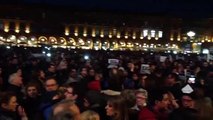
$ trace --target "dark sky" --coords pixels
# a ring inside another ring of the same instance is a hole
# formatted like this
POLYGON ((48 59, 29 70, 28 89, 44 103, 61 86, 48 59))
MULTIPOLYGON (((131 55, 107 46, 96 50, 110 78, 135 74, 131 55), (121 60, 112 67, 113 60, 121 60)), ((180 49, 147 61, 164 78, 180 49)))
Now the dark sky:
POLYGON ((0 0, 3 1, 16 1, 33 4, 57 5, 71 7, 83 10, 101 10, 112 11, 117 10, 115 11, 129 12, 133 12, 154 13, 165 13, 174 14, 182 16, 197 16, 197 17, 201 16, 213 17, 213 0, 0 0))

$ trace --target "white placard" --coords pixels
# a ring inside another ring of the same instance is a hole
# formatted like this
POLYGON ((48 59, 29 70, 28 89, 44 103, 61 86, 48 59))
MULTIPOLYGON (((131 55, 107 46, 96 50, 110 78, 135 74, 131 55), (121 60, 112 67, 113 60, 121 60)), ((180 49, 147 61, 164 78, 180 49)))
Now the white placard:
POLYGON ((168 56, 160 56, 160 62, 165 62, 165 61, 167 57, 168 56))
POLYGON ((149 64, 141 64, 141 68, 140 73, 143 74, 150 74, 150 68, 149 64))
POLYGON ((118 65, 119 64, 119 60, 117 59, 108 59, 108 63, 111 65, 118 65))

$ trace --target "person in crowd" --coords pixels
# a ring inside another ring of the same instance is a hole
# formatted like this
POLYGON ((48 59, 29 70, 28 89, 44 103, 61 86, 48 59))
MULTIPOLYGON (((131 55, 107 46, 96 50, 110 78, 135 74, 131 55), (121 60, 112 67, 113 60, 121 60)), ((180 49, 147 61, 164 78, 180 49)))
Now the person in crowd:
POLYGON ((80 70, 80 73, 78 77, 82 80, 83 79, 87 78, 88 74, 88 69, 86 67, 82 67, 80 70))
POLYGON ((59 58, 58 61, 60 62, 57 63, 56 61, 56 79, 59 81, 57 81, 59 85, 61 85, 65 83, 66 82, 69 75, 67 74, 69 74, 68 71, 68 64, 67 59, 63 57, 64 58, 59 58))
POLYGON ((50 92, 55 91, 57 90, 59 86, 55 78, 51 77, 50 77, 46 79, 45 84, 45 88, 46 92, 50 92))
POLYGON ((66 80, 65 84, 76 84, 78 81, 79 83, 79 80, 77 74, 78 76, 77 71, 75 68, 70 68, 69 72, 69 76, 67 82, 66 80))
POLYGON ((168 91, 166 90, 157 90, 153 96, 151 104, 152 104, 152 110, 155 115, 156 119, 159 120, 168 120, 169 110, 168 108, 169 104, 169 98, 168 91))
POLYGON ((180 107, 178 103, 178 99, 175 98, 173 94, 169 91, 168 93, 169 99, 169 103, 168 108, 171 113, 173 110, 180 108, 178 107, 180 107))
POLYGON ((83 111, 86 110, 91 110, 97 112, 100 116, 101 119, 105 119, 107 118, 106 115, 104 107, 104 102, 105 102, 101 93, 100 95, 100 92, 96 91, 88 91, 85 95, 83 105, 83 111))
POLYGON ((174 120, 182 120, 180 119, 194 120, 192 119, 198 120, 200 119, 199 115, 199 111, 195 108, 195 100, 196 96, 194 92, 193 91, 189 93, 185 93, 184 89, 182 95, 181 100, 181 104, 179 108, 178 109, 174 109, 169 115, 169 119, 174 120))
POLYGON ((22 77, 21 78, 20 74, 16 73, 14 73, 10 75, 8 80, 9 84, 7 90, 8 91, 14 92, 17 96, 19 102, 23 97, 22 88, 23 88, 23 84, 22 77))
POLYGON ((136 108, 135 110, 136 102, 135 90, 129 89, 125 89, 121 91, 121 96, 124 97, 125 101, 126 104, 128 108, 129 118, 131 120, 138 120, 138 114, 139 112, 136 108))
MULTIPOLYGON (((213 98, 212 89, 212 80, 213 76, 212 67, 212 61, 208 62, 205 60, 196 59, 197 56, 185 56, 185 60, 175 60, 173 55, 174 60, 168 61, 168 59, 160 63, 159 58, 155 55, 161 55, 161 53, 150 55, 150 52, 146 53, 126 51, 119 52, 113 51, 86 51, 91 53, 90 60, 86 61, 82 58, 84 51, 78 50, 72 50, 66 53, 66 62, 69 64, 60 63, 61 59, 57 59, 58 57, 53 57, 52 62, 47 65, 45 58, 38 58, 30 62, 31 59, 27 58, 31 52, 27 50, 16 50, 22 48, 15 48, 10 51, 12 54, 8 53, 9 59, 2 54, 0 55, 3 60, 0 61, 3 69, 3 73, 0 72, 0 85, 1 83, 1 77, 3 81, 3 91, 11 91, 15 92, 18 103, 22 104, 19 100, 22 100, 23 94, 21 89, 26 84, 26 95, 23 101, 27 100, 27 104, 34 103, 33 101, 39 97, 38 93, 41 91, 42 95, 41 106, 45 104, 46 106, 39 109, 40 112, 44 113, 48 113, 48 117, 45 119, 49 119, 50 112, 43 112, 45 111, 52 110, 54 104, 65 99, 75 100, 81 110, 84 102, 90 107, 87 108, 97 111, 96 106, 99 102, 97 96, 91 98, 87 96, 87 89, 99 91, 102 89, 112 89, 104 91, 110 95, 108 96, 117 94, 126 89, 142 88, 148 91, 148 95, 138 92, 141 90, 136 90, 136 93, 132 95, 132 92, 127 92, 121 93, 125 100, 125 105, 127 105, 129 119, 138 119, 132 117, 131 111, 132 107, 131 101, 135 101, 130 96, 136 96, 137 107, 140 112, 146 108, 155 115, 156 119, 167 119, 168 113, 180 119, 193 118, 198 118, 202 120, 206 119, 211 120, 212 110, 212 106, 211 99, 213 98), (196 97, 189 93, 180 94, 181 86, 185 84, 185 76, 188 71, 194 71, 196 79, 195 84, 191 84, 194 88, 197 84, 201 84, 206 94, 202 93, 202 90, 194 91, 196 93, 196 97), (151 74, 147 73, 141 75, 141 79, 139 79, 139 86, 135 86, 134 78, 138 79, 140 64, 142 63, 150 65, 151 74), (35 86, 28 87, 28 83, 32 80, 39 82, 39 86, 43 86, 43 90, 42 90, 34 91, 35 86), (111 58, 119 59, 119 63, 108 69, 109 64, 106 61, 111 58), (162 94, 161 90, 157 91, 155 90, 160 88, 169 90, 168 95, 162 94), (99 73, 104 75, 102 79, 107 82, 104 82, 100 88, 100 78, 99 73), (43 70, 37 75, 37 70, 41 69, 46 70, 47 81, 43 70), (66 86, 58 87, 65 83, 72 85, 72 87, 66 86), (71 68, 81 68, 78 75, 75 69, 71 68), (26 66, 31 63, 35 62, 35 66, 26 66), (127 78, 132 82, 124 83, 127 78), (53 78, 51 79, 47 76, 54 76, 58 79, 53 78), (180 78, 183 84, 178 84, 180 78), (36 73, 36 75, 32 75, 32 70, 36 73), (79 93, 77 99, 75 92, 79 93), (56 72, 56 65, 60 65, 59 66, 56 72), (20 68, 22 65, 23 75, 20 68), (64 71, 64 68, 71 72, 64 71), (144 61, 139 61, 142 57, 144 61), (93 76, 97 74, 97 79, 93 76), (142 106, 146 103, 148 106, 142 106), (184 78, 180 76, 184 74, 184 78), (29 93, 27 93, 27 89, 29 89, 29 93), (198 65, 198 70, 195 69, 198 65), (179 106, 177 103, 177 98, 178 100, 179 106), (152 105, 149 107, 149 103, 152 105), (179 116, 185 116, 183 117, 177 117, 179 116)), ((112 107, 108 106, 108 115, 112 111, 113 115, 109 115, 111 119, 115 119, 116 113, 121 113, 119 107, 113 106, 112 107)), ((26 107, 26 112, 30 119, 33 118, 29 114, 30 110, 26 107)), ((53 52, 54 56, 61 53, 60 49, 53 52)), ((57 115, 67 115, 63 112, 57 115)), ((100 114, 100 119, 106 119, 100 114)), ((97 113, 100 113, 99 108, 97 113)), ((175 120, 174 117, 170 120, 175 120)))
POLYGON ((74 120, 80 120, 80 111, 78 107, 73 100, 64 100, 54 105, 52 113, 52 117, 50 118, 53 118, 60 114, 61 112, 65 111, 69 112, 68 117, 73 119, 74 120))
POLYGON ((87 75, 88 82, 89 82, 95 79, 95 76, 96 72, 94 68, 90 68, 88 71, 88 77, 87 75))
POLYGON ((28 83, 26 86, 25 90, 26 94, 24 98, 21 102, 21 103, 23 107, 24 108, 29 120, 35 120, 39 118, 37 117, 39 113, 39 106, 41 103, 41 97, 39 93, 39 91, 37 85, 38 84, 32 83, 28 83))
POLYGON ((60 71, 66 70, 68 66, 68 63, 66 58, 61 58, 59 61, 58 65, 57 65, 56 69, 60 71))
POLYGON ((148 75, 144 74, 141 74, 139 77, 139 81, 138 85, 140 88, 144 88, 145 90, 146 86, 146 83, 148 75))
POLYGON ((111 119, 109 120, 129 120, 128 109, 128 108, 125 103, 125 99, 121 96, 115 96, 113 97, 107 101, 107 104, 105 108, 106 110, 106 115, 110 117, 111 119))
POLYGON ((182 84, 181 86, 181 81, 179 81, 178 76, 176 73, 168 73, 170 74, 166 75, 166 77, 164 81, 164 87, 168 89, 170 92, 171 90, 171 92, 174 96, 174 97, 179 99, 181 96, 181 88, 182 84))
POLYGON ((213 120, 213 115, 212 117, 213 111, 212 100, 207 96, 205 94, 204 88, 201 86, 196 86, 198 87, 194 88, 194 91, 196 96, 195 105, 195 109, 199 111, 199 113, 200 119, 205 120, 213 120))
POLYGON ((100 91, 101 89, 101 85, 102 75, 98 73, 96 73, 93 80, 89 81, 88 85, 87 85, 89 90, 91 90, 100 91))
POLYGON ((28 120, 27 116, 24 109, 20 106, 19 107, 17 102, 17 98, 15 94, 11 92, 4 92, 0 94, 0 120, 28 120), (18 108, 16 107, 18 106, 18 108))
POLYGON ((77 88, 77 91, 80 93, 77 93, 81 96, 78 96, 82 98, 84 95, 85 91, 87 91, 87 87, 88 81, 87 77, 88 75, 88 71, 86 67, 82 67, 80 70, 80 73, 78 77, 79 81, 77 88))
POLYGON ((82 114, 81 112, 80 119, 81 120, 101 120, 99 114, 93 111, 89 110, 86 111, 85 110, 82 114))
POLYGON ((121 74, 118 73, 118 69, 116 68, 111 68, 109 72, 108 85, 109 88, 107 88, 113 90, 117 91, 121 91, 122 90, 122 86, 123 80, 121 74))
POLYGON ((56 77, 56 67, 54 63, 48 63, 47 70, 45 73, 46 77, 56 77))
POLYGON ((36 84, 37 84, 39 92, 42 93, 46 92, 45 91, 45 82, 46 78, 44 70, 40 69, 39 69, 36 71, 35 72, 32 76, 32 81, 30 81, 36 84))
POLYGON ((75 120, 71 112, 69 111, 71 110, 65 110, 57 113, 53 116, 52 117, 50 120, 75 120))
POLYGON ((137 89, 139 86, 139 75, 136 73, 132 73, 132 74, 131 78, 126 78, 123 83, 124 88, 127 89, 137 89))
POLYGON ((60 86, 57 91, 58 91, 57 96, 53 97, 56 99, 56 98, 59 99, 68 99, 76 101, 78 97, 78 96, 75 92, 73 87, 71 85, 67 84, 60 86))
POLYGON ((50 77, 46 79, 45 84, 45 88, 46 92, 42 95, 42 101, 40 107, 40 109, 41 113, 45 120, 48 120, 50 118, 50 114, 52 110, 53 105, 61 100, 57 98, 59 98, 57 92, 57 91, 59 87, 59 86, 55 78, 51 77, 50 77))
POLYGON ((150 109, 149 107, 148 109, 148 93, 145 89, 139 88, 141 89, 136 90, 135 94, 136 96, 136 110, 140 111, 139 112, 139 115, 138 120, 157 120, 155 115, 150 109))
POLYGON ((128 62, 127 65, 127 71, 129 74, 128 73, 128 78, 131 78, 133 72, 134 74, 135 70, 135 66, 133 62, 128 62))
POLYGON ((181 98, 181 104, 183 108, 188 108, 195 109, 195 94, 193 93, 183 93, 182 97, 181 98))
POLYGON ((197 110, 189 108, 186 108, 182 109, 178 109, 173 112, 171 112, 173 113, 169 115, 169 120, 203 120, 205 119, 200 119, 199 114, 199 112, 197 110))

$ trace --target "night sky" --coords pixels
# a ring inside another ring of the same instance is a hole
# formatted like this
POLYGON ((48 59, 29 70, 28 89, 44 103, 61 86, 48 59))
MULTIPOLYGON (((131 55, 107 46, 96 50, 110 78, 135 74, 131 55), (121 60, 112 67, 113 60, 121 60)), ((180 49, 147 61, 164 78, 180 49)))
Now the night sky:
POLYGON ((2 1, 11 2, 11 1, 15 2, 33 4, 40 4, 51 5, 66 6, 71 8, 75 8, 83 10, 100 10, 111 11, 132 12, 136 12, 141 13, 139 12, 148 13, 160 13, 173 14, 181 16, 185 16, 204 17, 213 17, 213 0, 0 0, 2 1))

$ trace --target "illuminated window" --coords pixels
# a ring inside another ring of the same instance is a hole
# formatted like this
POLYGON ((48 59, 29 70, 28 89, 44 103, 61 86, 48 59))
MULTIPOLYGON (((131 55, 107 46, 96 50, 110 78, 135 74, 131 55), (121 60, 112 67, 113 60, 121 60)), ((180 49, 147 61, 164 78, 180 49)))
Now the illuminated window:
POLYGON ((83 32, 83 36, 86 37, 87 35, 87 29, 88 28, 84 27, 83 32))
POLYGON ((155 30, 151 30, 151 37, 155 37, 155 30))
POLYGON ((5 32, 9 32, 9 29, 10 25, 9 21, 4 21, 4 30, 5 32))
POLYGON ((162 38, 163 34, 163 32, 161 31, 158 32, 158 37, 161 38, 162 38))
POLYGON ((25 27, 25 33, 30 33, 30 24, 28 22, 25 27))
POLYGON ((20 22, 16 21, 18 22, 15 22, 15 32, 18 33, 20 32, 20 22))
POLYGON ((92 28, 92 37, 96 37, 96 32, 95 28, 92 28))
POLYGON ((121 34, 118 30, 117 34, 117 38, 121 38, 121 34))
POLYGON ((148 30, 143 30, 143 36, 146 37, 148 36, 148 30))
POLYGON ((79 32, 77 25, 74 30, 74 35, 77 36, 78 36, 78 32, 79 32))
POLYGON ((132 37, 134 39, 136 39, 136 31, 134 29, 132 37))
POLYGON ((70 31, 69 26, 65 26, 65 34, 67 37, 70 33, 70 31))
POLYGON ((102 37, 103 39, 104 35, 104 29, 102 28, 100 32, 100 37, 102 37))

